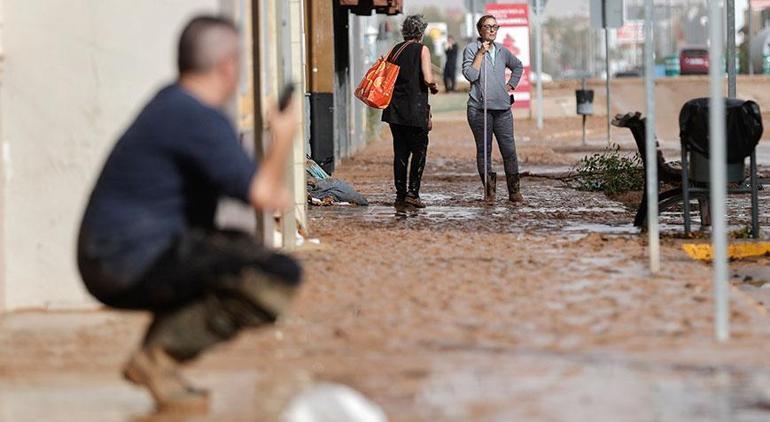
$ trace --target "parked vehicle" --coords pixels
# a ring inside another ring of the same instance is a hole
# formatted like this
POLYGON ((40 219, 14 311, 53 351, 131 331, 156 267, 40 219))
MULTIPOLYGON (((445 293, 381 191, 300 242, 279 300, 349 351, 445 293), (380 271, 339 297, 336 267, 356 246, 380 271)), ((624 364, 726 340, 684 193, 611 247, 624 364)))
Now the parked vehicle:
POLYGON ((628 70, 619 71, 615 73, 615 78, 624 78, 639 77, 643 76, 643 73, 641 69, 626 69, 628 70))
POLYGON ((689 48, 683 48, 680 52, 679 58, 680 62, 680 75, 709 74, 709 58, 708 49, 704 47, 693 47, 689 48))

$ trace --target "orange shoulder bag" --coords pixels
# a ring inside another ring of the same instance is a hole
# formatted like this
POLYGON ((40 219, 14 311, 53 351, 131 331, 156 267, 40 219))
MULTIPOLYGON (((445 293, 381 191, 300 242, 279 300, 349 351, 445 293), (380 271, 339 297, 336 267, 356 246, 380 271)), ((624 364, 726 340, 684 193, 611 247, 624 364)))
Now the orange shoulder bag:
POLYGON ((373 66, 369 69, 359 84, 355 91, 355 96, 368 106, 378 109, 383 109, 387 108, 391 101, 396 80, 401 67, 393 63, 397 59, 407 46, 413 43, 413 40, 405 43, 394 53, 392 49, 387 58, 380 56, 373 66))

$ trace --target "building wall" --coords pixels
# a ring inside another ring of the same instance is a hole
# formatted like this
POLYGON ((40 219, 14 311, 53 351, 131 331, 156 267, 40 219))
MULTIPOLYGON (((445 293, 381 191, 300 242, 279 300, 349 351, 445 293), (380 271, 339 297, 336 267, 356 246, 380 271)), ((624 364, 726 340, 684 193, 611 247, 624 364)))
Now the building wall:
POLYGON ((2 224, 0 275, 0 311, 31 307, 81 307, 93 304, 81 286, 75 263, 76 233, 85 202, 107 152, 115 140, 137 113, 142 104, 160 87, 174 78, 176 39, 183 23, 196 13, 219 11, 220 2, 216 0, 0 0, 2 31, 0 35, 3 57, 0 85, 1 203, 0 220, 2 224))

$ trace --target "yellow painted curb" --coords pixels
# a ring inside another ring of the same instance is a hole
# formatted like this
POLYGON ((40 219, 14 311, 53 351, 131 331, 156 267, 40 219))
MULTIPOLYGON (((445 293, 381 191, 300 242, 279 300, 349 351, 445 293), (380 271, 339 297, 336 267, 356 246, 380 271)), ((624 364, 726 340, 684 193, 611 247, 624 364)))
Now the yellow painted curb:
MULTIPOLYGON (((733 244, 728 246, 728 258, 732 260, 766 255, 770 255, 770 242, 755 242, 753 243, 743 243, 733 244)), ((690 257, 696 260, 707 261, 712 261, 713 253, 711 244, 685 244, 681 247, 690 257)))

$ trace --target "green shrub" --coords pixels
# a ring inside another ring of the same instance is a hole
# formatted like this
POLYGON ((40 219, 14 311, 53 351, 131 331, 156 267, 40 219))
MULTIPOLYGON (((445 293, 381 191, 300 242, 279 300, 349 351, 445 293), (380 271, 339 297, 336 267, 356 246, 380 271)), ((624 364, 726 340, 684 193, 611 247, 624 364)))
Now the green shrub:
POLYGON ((620 145, 612 145, 603 152, 583 157, 572 170, 569 179, 570 186, 578 190, 591 191, 602 191, 607 194, 613 194, 643 189, 645 177, 642 160, 638 153, 627 155, 620 154, 620 145))

